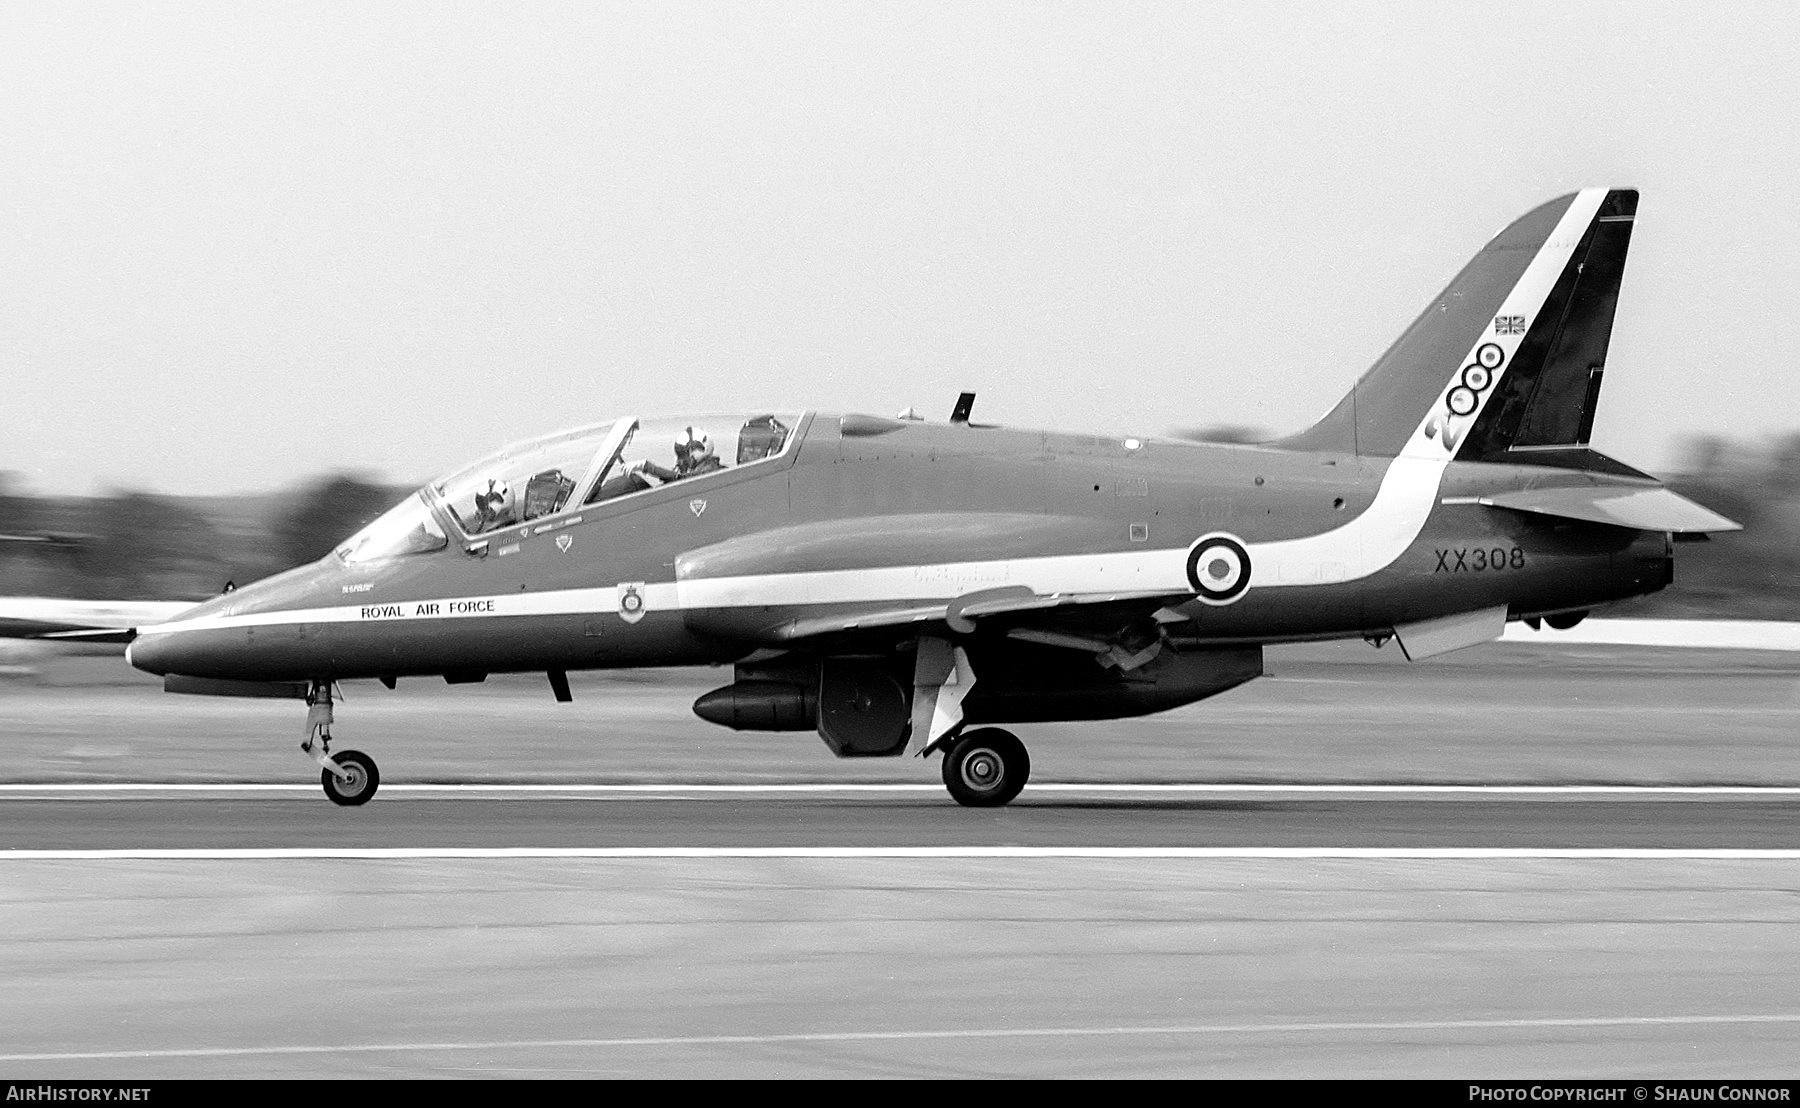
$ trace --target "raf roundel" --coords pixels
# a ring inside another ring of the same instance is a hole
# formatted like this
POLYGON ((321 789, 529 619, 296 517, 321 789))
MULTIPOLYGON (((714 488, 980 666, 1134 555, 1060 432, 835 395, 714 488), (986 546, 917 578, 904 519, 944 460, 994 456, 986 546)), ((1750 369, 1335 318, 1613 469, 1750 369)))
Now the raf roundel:
POLYGON ((1230 604, 1240 598, 1250 585, 1252 572, 1251 559, 1243 543, 1233 535, 1216 533, 1201 537, 1190 549, 1186 562, 1188 579, 1199 600, 1212 605, 1230 604))
POLYGON ((1489 369, 1477 363, 1472 363, 1464 368, 1462 378, 1464 386, 1478 393, 1486 389, 1491 382, 1491 375, 1489 369))
POLYGON ((1476 361, 1482 366, 1490 370, 1498 368, 1504 360, 1504 350, 1496 343, 1483 343, 1476 351, 1476 361))
POLYGON ((1471 414, 1478 405, 1478 399, 1475 393, 1466 387, 1458 387, 1451 390, 1448 396, 1448 406, 1453 415, 1464 416, 1471 414))

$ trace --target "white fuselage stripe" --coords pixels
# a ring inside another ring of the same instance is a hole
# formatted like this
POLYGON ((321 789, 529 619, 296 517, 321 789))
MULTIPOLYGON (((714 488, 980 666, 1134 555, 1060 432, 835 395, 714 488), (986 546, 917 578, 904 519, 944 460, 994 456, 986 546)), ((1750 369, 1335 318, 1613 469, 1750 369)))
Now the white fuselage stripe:
MULTIPOLYGON (((1338 803, 1350 800, 1390 801, 1395 797, 1527 797, 1538 800, 1731 798, 1741 800, 1791 800, 1800 796, 1800 787, 1757 785, 1668 786, 1664 785, 1301 784, 1117 783, 1033 782, 1027 794, 1126 796, 1182 794, 1188 796, 1279 796, 1338 803)), ((657 783, 525 783, 479 782, 416 784, 382 782, 380 789, 383 798, 454 797, 479 800, 501 798, 524 801, 579 798, 601 801, 647 797, 658 800, 750 796, 891 796, 895 794, 943 795, 941 784, 847 782, 703 784, 670 781, 657 783)), ((142 801, 144 794, 254 795, 260 798, 315 802, 320 790, 316 783, 41 782, 0 784, 0 799, 142 801)))

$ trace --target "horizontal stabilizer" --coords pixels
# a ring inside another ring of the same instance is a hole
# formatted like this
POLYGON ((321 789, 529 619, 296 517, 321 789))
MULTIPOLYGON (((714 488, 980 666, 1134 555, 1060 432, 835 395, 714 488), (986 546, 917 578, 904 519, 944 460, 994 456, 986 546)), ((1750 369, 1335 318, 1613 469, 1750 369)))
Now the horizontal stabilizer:
POLYGON ((1481 496, 1477 502, 1488 506, 1649 531, 1696 533, 1742 530, 1741 525, 1663 487, 1629 486, 1587 486, 1531 489, 1481 496))

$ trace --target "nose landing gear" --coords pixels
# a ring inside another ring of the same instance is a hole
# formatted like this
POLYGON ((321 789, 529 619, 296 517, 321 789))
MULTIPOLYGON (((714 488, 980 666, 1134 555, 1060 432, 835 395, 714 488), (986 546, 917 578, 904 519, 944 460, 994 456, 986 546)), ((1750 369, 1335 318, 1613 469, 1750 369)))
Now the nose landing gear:
POLYGON ((321 771, 321 781, 326 794, 334 803, 344 806, 356 806, 367 802, 375 793, 379 784, 379 774, 375 762, 360 751, 349 750, 338 753, 333 759, 343 773, 342 777, 335 776, 330 768, 321 771))
POLYGON ((309 706, 306 735, 299 747, 322 767, 321 781, 327 797, 340 806, 357 806, 365 803, 375 795, 379 785, 379 772, 373 759, 358 751, 348 749, 332 756, 330 750, 333 701, 330 683, 314 681, 306 699, 309 706))

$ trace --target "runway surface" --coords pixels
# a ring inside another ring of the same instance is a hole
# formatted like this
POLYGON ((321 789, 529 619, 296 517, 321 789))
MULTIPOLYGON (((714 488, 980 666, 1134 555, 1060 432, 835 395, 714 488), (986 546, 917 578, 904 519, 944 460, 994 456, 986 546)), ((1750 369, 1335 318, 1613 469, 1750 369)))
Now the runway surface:
POLYGON ((1796 1078, 1800 1071, 1800 689, 1791 658, 1693 662, 1625 653, 1549 654, 1505 647, 1432 666, 1302 660, 1218 700, 1143 720, 1021 729, 1034 754, 1034 784, 1006 810, 963 810, 942 793, 935 764, 906 759, 835 763, 812 736, 733 735, 695 721, 686 706, 717 674, 577 679, 575 705, 554 705, 539 682, 354 692, 339 721, 384 766, 383 792, 359 810, 331 806, 302 755, 292 705, 166 697, 152 688, 76 683, 0 690, 0 1075, 40 1077, 1417 1077, 1796 1078))
POLYGON ((78 801, 50 789, 0 789, 0 1072, 12 1077, 421 1076, 737 1077, 1016 1076, 1793 1077, 1800 1063, 1800 867, 1794 790, 1361 792, 1049 787, 997 812, 963 809, 925 789, 710 788, 675 784, 545 796, 531 790, 397 790, 360 809, 339 809, 307 789, 90 792, 78 801), (258 849, 499 851, 540 847, 557 857, 244 857, 258 849), (191 850, 170 859, 36 852, 191 850), (1157 856, 1185 846, 1224 856, 1157 856), (1283 848, 1326 848, 1335 858, 1281 852, 1283 848))
POLYGON ((1303 793, 1245 794, 1201 787, 1128 790, 1063 785, 1031 790, 1003 810, 966 809, 934 789, 849 787, 798 792, 691 791, 673 783, 665 789, 601 790, 577 797, 499 789, 433 796, 431 790, 391 790, 361 808, 342 809, 304 788, 248 799, 228 787, 148 800, 126 791, 70 797, 58 790, 0 792, 0 851, 45 850, 495 849, 520 847, 584 849, 1006 847, 1171 848, 1183 847, 1726 850, 1800 850, 1800 797, 1793 790, 1573 792, 1479 789, 1439 794, 1371 793, 1349 788, 1303 793))
POLYGON ((196 860, 0 860, 0 1072, 9 1077, 1124 1077, 1793 1077, 1800 1066, 1800 862, 1789 860, 1208 859, 660 857, 629 859, 196 860))

